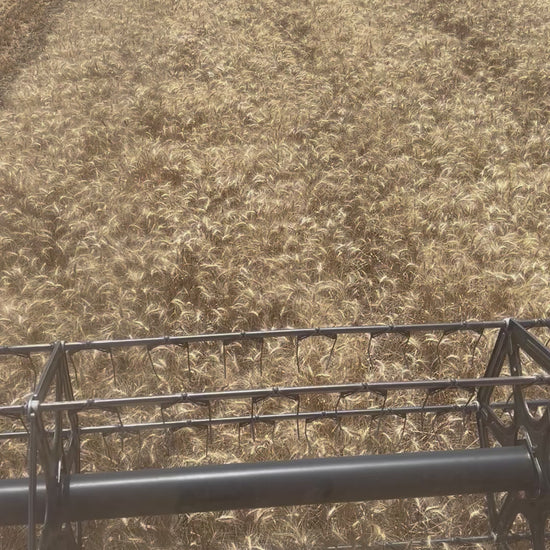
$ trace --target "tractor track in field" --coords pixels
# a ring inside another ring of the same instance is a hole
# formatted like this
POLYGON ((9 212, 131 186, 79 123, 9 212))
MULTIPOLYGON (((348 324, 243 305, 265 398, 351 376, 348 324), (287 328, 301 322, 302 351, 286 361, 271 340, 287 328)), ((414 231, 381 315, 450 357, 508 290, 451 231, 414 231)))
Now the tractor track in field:
POLYGON ((0 0, 0 107, 2 104, 5 91, 21 66, 29 61, 41 51, 45 38, 50 30, 51 13, 60 7, 61 0, 0 0))

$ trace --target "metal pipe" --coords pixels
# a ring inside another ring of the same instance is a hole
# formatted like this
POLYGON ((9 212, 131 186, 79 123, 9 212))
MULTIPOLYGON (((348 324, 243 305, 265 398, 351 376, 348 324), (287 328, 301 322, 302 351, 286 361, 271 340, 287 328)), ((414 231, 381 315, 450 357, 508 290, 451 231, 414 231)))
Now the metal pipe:
MULTIPOLYGON (((530 490, 535 488, 538 478, 528 450, 525 446, 421 453, 310 459, 285 462, 271 462, 247 464, 212 465, 189 468, 116 472, 72 475, 66 488, 62 511, 65 521, 70 521, 264 507, 462 494, 530 490)), ((27 523, 28 479, 0 481, 0 525, 27 523)), ((43 521, 46 496, 45 483, 39 480, 36 497, 36 521, 43 521)))
MULTIPOLYGON (((209 426, 234 425, 245 425, 253 423, 263 423, 270 424, 283 421, 297 421, 338 420, 349 417, 381 417, 392 416, 403 417, 409 414, 433 414, 437 415, 451 413, 470 414, 479 411, 479 403, 475 401, 468 404, 455 404, 391 407, 362 409, 337 409, 307 412, 286 412, 275 414, 259 414, 229 417, 197 418, 181 420, 172 420, 89 426, 79 427, 80 436, 98 434, 102 435, 119 434, 130 434, 148 430, 166 430, 175 431, 185 428, 197 428, 209 426)), ((11 431, 9 432, 0 432, 0 441, 11 440, 27 440, 29 436, 28 431, 11 431)), ((490 408, 494 410, 511 411, 515 408, 514 401, 491 403, 490 408)), ((546 407, 550 406, 550 401, 547 399, 527 400, 526 404, 529 408, 546 407)), ((63 437, 69 437, 72 431, 67 428, 62 431, 63 437)), ((48 435, 52 435, 52 431, 47 431, 48 435)))
MULTIPOLYGON (((373 335, 388 334, 406 334, 416 332, 442 332, 449 333, 463 331, 471 331, 478 332, 482 330, 499 329, 507 327, 507 320, 481 322, 475 321, 448 323, 357 326, 328 327, 299 329, 282 329, 259 331, 203 334, 198 335, 169 336, 135 339, 103 340, 65 343, 64 350, 68 352, 76 352, 86 350, 109 350, 137 346, 144 346, 152 348, 164 345, 184 345, 192 343, 209 342, 233 342, 247 340, 260 341, 266 338, 275 338, 292 337, 301 339, 316 336, 334 337, 338 335, 351 334, 369 334, 373 335)), ((0 355, 27 355, 31 353, 42 353, 52 351, 55 344, 33 344, 29 345, 0 346, 0 355)), ((527 329, 538 327, 545 327, 550 328, 550 319, 534 319, 530 320, 517 320, 516 323, 527 329)))
MULTIPOLYGON (((261 400, 281 397, 294 398, 299 395, 339 393, 349 395, 363 393, 385 393, 389 391, 407 390, 440 391, 451 389, 474 389, 486 387, 550 385, 550 375, 538 375, 534 376, 513 376, 486 378, 424 380, 359 383, 294 387, 281 387, 189 393, 99 399, 95 398, 69 401, 41 402, 37 406, 41 412, 63 411, 110 410, 119 407, 168 405, 185 404, 202 404, 213 401, 249 399, 261 400)), ((25 414, 26 404, 19 405, 0 406, 0 416, 15 417, 25 414)))

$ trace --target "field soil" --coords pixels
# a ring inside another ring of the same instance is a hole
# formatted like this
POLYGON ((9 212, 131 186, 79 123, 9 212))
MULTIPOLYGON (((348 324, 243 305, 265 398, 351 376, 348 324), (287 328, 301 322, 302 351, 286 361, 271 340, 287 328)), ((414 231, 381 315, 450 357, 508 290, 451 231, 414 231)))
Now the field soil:
MULTIPOLYGON (((550 297, 550 64, 550 5, 532 0, 447 1, 339 0, 72 0, 0 0, 0 345, 291 327, 549 317, 550 297)), ((185 351, 116 355, 117 380, 107 353, 75 357, 77 397, 100 397, 211 389, 388 379, 481 376, 494 333, 481 339, 438 341, 439 336, 370 342, 354 339, 325 342, 303 342, 300 373, 295 367, 292 343, 268 348, 263 373, 258 374, 258 349, 230 348, 227 365, 218 348, 191 349, 191 378, 181 376, 187 367, 185 351)), ((91 523, 85 530, 86 548, 256 548, 296 548, 486 532, 484 500, 475 497, 246 511, 91 523)), ((476 446, 475 426, 458 415, 443 421, 418 421, 310 426, 308 440, 291 425, 249 436, 221 429, 206 455, 203 432, 181 431, 173 436, 149 435, 143 439, 92 438, 83 445, 83 469, 93 470, 476 446)), ((23 357, 0 364, 0 404, 19 402, 32 390, 32 365, 23 357)), ((25 447, 3 445, 0 471, 5 477, 23 471, 25 447)), ((22 530, 0 532, 0 548, 25 548, 22 530)), ((112 417, 83 417, 82 422, 118 422, 112 417)), ((143 417, 144 411, 125 412, 125 421, 143 417)), ((238 405, 219 414, 238 414, 238 405)), ((335 405, 310 402, 312 409, 335 405)))

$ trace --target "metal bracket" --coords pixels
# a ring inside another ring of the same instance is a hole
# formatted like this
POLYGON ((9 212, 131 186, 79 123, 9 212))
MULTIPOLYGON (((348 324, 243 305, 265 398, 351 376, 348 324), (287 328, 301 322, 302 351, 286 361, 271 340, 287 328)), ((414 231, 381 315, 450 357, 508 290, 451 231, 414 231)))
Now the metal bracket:
POLYGON ((29 550, 37 549, 36 524, 43 521, 44 525, 38 543, 38 550, 77 550, 82 547, 81 524, 77 523, 75 529, 65 519, 66 515, 63 504, 66 500, 65 495, 69 485, 70 474, 80 472, 80 445, 77 412, 67 412, 68 426, 64 426, 62 411, 54 413, 53 429, 46 429, 40 406, 53 388, 55 400, 74 399, 63 342, 56 342, 46 364, 35 391, 28 402, 27 407, 30 440, 28 458, 29 489, 27 546, 29 550), (45 509, 37 509, 37 493, 38 489, 47 491, 45 509), (45 479, 39 482, 39 469, 45 479), (66 428, 70 429, 68 439, 64 433, 66 428))
MULTIPOLYGON (((524 387, 514 386, 512 391, 513 405, 510 425, 503 424, 494 411, 491 406, 494 387, 479 388, 478 395, 479 409, 477 415, 477 421, 481 448, 492 446, 490 436, 501 446, 525 445, 529 450, 538 483, 531 491, 509 492, 499 505, 495 494, 487 494, 489 524, 499 550, 510 550, 510 530, 518 516, 523 516, 529 526, 531 543, 533 550, 545 550, 545 526, 550 513, 550 413, 547 406, 541 418, 535 419, 529 410, 524 393, 524 387)), ((527 353, 546 373, 550 373, 550 350, 512 318, 506 324, 500 331, 486 371, 485 376, 492 377, 500 376, 507 359, 511 376, 522 376, 520 349, 527 353)))

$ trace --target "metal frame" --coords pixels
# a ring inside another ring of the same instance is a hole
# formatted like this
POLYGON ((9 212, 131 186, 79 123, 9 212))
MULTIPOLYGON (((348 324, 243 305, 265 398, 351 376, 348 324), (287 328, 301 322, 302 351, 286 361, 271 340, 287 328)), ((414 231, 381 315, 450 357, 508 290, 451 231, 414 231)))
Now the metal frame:
MULTIPOLYGON (((481 447, 488 447, 492 445, 491 438, 503 447, 518 445, 522 440, 528 445, 539 480, 535 491, 510 491, 500 505, 494 494, 488 494, 488 510, 491 527, 497 538, 497 546, 503 550, 508 550, 510 546, 507 540, 507 536, 516 518, 521 515, 527 520, 531 534, 531 540, 534 550, 544 550, 546 521, 550 514, 550 418, 548 404, 544 405, 544 412, 538 420, 532 414, 522 388, 518 385, 513 387, 513 411, 511 424, 506 425, 500 420, 491 406, 491 402, 494 386, 487 386, 478 390, 478 424, 481 447)), ((516 321, 508 320, 507 325, 500 330, 485 376, 489 377, 500 376, 507 360, 510 377, 522 376, 522 364, 520 351, 524 352, 546 372, 550 374, 550 350, 530 334, 516 321)))
MULTIPOLYGON (((485 486, 479 481, 460 481, 465 493, 477 492, 476 487, 488 492, 489 535, 435 539, 431 544, 464 544, 494 541, 499 549, 507 550, 514 541, 529 538, 535 550, 544 549, 546 519, 550 510, 550 417, 547 399, 526 400, 525 387, 550 385, 550 350, 527 330, 537 327, 550 328, 550 319, 515 321, 510 319, 504 321, 295 329, 134 339, 45 344, 22 346, 0 346, 0 355, 32 356, 37 353, 50 353, 31 398, 18 405, 0 406, 0 417, 20 418, 26 430, 0 433, 0 440, 28 439, 28 479, 0 481, 0 508, 22 498, 26 501, 27 545, 29 550, 59 548, 76 549, 82 547, 81 520, 92 519, 95 514, 76 512, 90 496, 93 488, 108 491, 108 483, 101 485, 106 474, 80 474, 80 438, 90 434, 124 433, 158 429, 175 430, 183 428, 234 424, 249 427, 254 438, 255 424, 295 421, 298 434, 303 421, 305 435, 309 422, 328 419, 338 422, 346 416, 378 417, 392 415, 406 419, 408 414, 476 413, 481 449, 476 457, 491 456, 496 461, 483 471, 487 479, 496 476, 500 481, 485 486), (112 350, 139 346, 149 351, 160 346, 179 346, 186 349, 189 369, 189 346, 203 342, 221 342, 224 371, 226 371, 226 346, 234 342, 249 340, 261 344, 260 365, 265 339, 290 338, 295 342, 296 369, 300 369, 300 342, 309 337, 325 337, 333 340, 330 359, 339 334, 364 334, 369 336, 367 354, 369 358, 373 339, 383 334, 399 334, 407 340, 414 333, 439 333, 438 349, 444 337, 452 333, 467 331, 477 334, 472 356, 484 332, 490 329, 500 329, 484 378, 381 382, 187 393, 108 399, 75 400, 67 361, 76 353, 87 350, 97 350, 112 354, 112 350), (208 408, 208 417, 150 422, 79 427, 79 416, 90 410, 118 411, 120 407, 158 406, 161 411, 180 402, 208 408), (211 403, 236 399, 250 401, 250 415, 222 418, 212 416, 211 403), (423 390, 427 394, 421 406, 385 407, 389 391, 423 390), (336 408, 324 411, 300 411, 300 397, 312 393, 337 395, 336 408), (464 390, 470 397, 466 404, 429 405, 428 400, 433 393, 448 389, 464 390), (342 400, 357 393, 369 393, 383 401, 380 406, 366 409, 338 409, 342 400), (280 398, 294 404, 294 411, 280 414, 258 414, 256 405, 267 398, 280 398), (546 374, 523 376, 520 351, 527 354, 546 374), (512 525, 519 513, 527 519, 531 533, 510 533, 512 525), (493 391, 498 386, 510 387, 513 397, 509 402, 494 402, 493 391), (500 410, 510 411, 513 420, 511 425, 503 425, 496 412, 500 410), (531 409, 545 408, 544 414, 539 420, 532 415, 531 409), (500 505, 494 492, 508 492, 505 501, 500 505), (516 461, 508 472, 504 464, 512 454, 516 461), (37 542, 36 525, 40 523, 45 524, 37 542), (509 376, 502 376, 506 360, 510 371, 509 376)), ((371 468, 390 464, 396 455, 381 457, 357 457, 363 472, 355 471, 353 481, 345 473, 346 458, 318 459, 309 466, 321 476, 307 481, 300 492, 291 488, 299 486, 291 474, 298 462, 277 463, 273 466, 287 481, 291 496, 282 504, 299 504, 305 489, 342 475, 337 489, 307 502, 319 502, 422 496, 420 488, 408 491, 403 484, 397 493, 391 491, 392 482, 378 471, 374 479, 381 479, 376 493, 372 481, 358 493, 354 493, 358 477, 371 468)), ((472 472, 465 467, 463 472, 456 466, 457 458, 467 451, 455 450, 423 457, 423 472, 432 472, 436 461, 443 473, 437 494, 452 494, 456 489, 451 479, 458 474, 472 480, 472 472)), ((228 480, 234 467, 243 469, 241 474, 250 476, 250 493, 271 479, 267 462, 259 474, 251 465, 221 465, 222 483, 209 470, 200 474, 213 492, 216 486, 223 493, 224 482, 235 494, 235 487, 228 480)), ((112 509, 107 518, 128 515, 131 489, 123 489, 128 480, 139 480, 138 487, 149 492, 155 486, 165 495, 167 486, 158 481, 149 486, 149 472, 113 473, 125 494, 117 514, 112 509)), ((233 501, 211 499, 199 509, 214 510, 223 501, 225 506, 278 506, 274 495, 281 478, 263 500, 233 501)), ((160 506, 161 496, 152 508, 134 510, 137 514, 172 513, 197 510, 199 503, 187 502, 185 507, 160 506)), ((195 469, 160 472, 158 477, 190 479, 195 469)), ((382 543, 371 548, 402 548, 422 544, 418 541, 382 543)), ((399 455, 402 472, 412 467, 419 456, 415 454, 399 455)))
POLYGON ((28 505, 27 516, 28 530, 27 545, 29 550, 36 549, 36 524, 43 522, 45 526, 40 537, 39 548, 52 548, 61 546, 70 550, 81 547, 81 528, 79 523, 74 530, 71 525, 63 521, 63 509, 66 504, 65 499, 69 477, 80 472, 80 437, 77 414, 72 411, 66 411, 68 419, 68 434, 64 434, 64 419, 62 410, 55 411, 55 422, 53 430, 46 430, 41 405, 46 399, 50 391, 54 391, 56 401, 66 400, 71 402, 74 398, 63 342, 58 342, 54 346, 33 394, 24 407, 28 422, 29 437, 28 454, 28 505), (37 492, 39 465, 43 473, 46 491, 46 499, 43 518, 37 518, 37 492))

